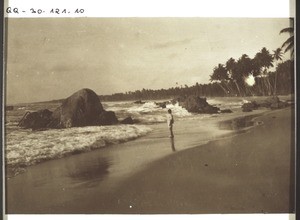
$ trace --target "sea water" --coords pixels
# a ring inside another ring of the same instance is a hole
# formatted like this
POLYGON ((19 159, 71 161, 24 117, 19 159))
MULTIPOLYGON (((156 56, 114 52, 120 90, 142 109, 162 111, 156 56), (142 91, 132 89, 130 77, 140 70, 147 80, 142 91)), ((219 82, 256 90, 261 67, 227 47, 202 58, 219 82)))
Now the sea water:
MULTIPOLYGON (((153 101, 148 101, 143 104, 138 104, 129 101, 125 102, 106 102, 102 103, 105 110, 115 112, 119 120, 123 119, 130 116, 139 123, 132 125, 93 126, 62 129, 55 129, 40 131, 33 131, 30 129, 23 129, 18 127, 18 123, 26 112, 30 112, 46 108, 53 111, 61 104, 59 102, 37 103, 14 105, 14 110, 6 112, 5 123, 5 160, 7 169, 15 175, 22 171, 25 167, 49 160, 59 158, 65 157, 69 155, 77 154, 133 140, 146 135, 150 133, 154 124, 166 122, 166 117, 167 109, 171 109, 174 116, 175 120, 201 120, 220 116, 217 114, 210 115, 206 114, 192 114, 177 104, 167 104, 166 108, 161 108, 153 101)), ((234 112, 241 111, 241 105, 248 100, 241 98, 216 98, 207 100, 209 104, 219 107, 221 109, 230 109, 234 112)))

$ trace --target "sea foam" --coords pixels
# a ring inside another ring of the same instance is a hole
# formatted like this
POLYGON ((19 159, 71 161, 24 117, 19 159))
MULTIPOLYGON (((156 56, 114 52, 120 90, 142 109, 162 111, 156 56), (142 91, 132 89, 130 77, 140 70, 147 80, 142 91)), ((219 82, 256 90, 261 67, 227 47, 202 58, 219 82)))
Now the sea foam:
POLYGON ((80 128, 57 129, 42 131, 32 131, 19 129, 8 134, 6 140, 6 162, 8 166, 19 166, 23 167, 38 163, 46 160, 63 157, 72 154, 80 153, 107 146, 111 144, 115 144, 135 139, 146 134, 152 130, 144 125, 117 125, 115 126, 96 126, 80 128))

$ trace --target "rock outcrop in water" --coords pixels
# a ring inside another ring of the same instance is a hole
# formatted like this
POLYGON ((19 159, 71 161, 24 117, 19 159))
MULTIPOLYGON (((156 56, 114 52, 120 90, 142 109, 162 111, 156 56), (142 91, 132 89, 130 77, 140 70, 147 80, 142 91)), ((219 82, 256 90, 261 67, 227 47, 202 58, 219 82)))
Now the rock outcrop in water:
POLYGON ((25 128, 31 128, 34 130, 40 129, 43 128, 47 128, 53 119, 52 116, 53 113, 47 109, 43 109, 36 112, 27 112, 24 116, 22 120, 20 121, 18 126, 25 128))
POLYGON ((78 91, 63 101, 62 105, 57 109, 56 109, 54 113, 54 117, 59 119, 61 126, 65 128, 72 127, 78 127, 96 125, 98 124, 99 116, 104 110, 102 105, 96 93, 89 89, 83 89, 78 91))
POLYGON ((156 105, 162 108, 166 108, 167 102, 155 102, 156 105))
POLYGON ((181 106, 187 110, 188 111, 194 113, 195 113, 214 114, 219 112, 220 109, 217 107, 215 107, 207 103, 206 98, 202 98, 198 96, 191 95, 191 96, 184 97, 180 97, 176 99, 173 100, 172 103, 178 102, 180 106, 181 106))
POLYGON ((20 122, 18 126, 25 128, 39 129, 50 128, 61 128, 80 127, 84 126, 105 125, 109 125, 118 123, 118 120, 114 112, 106 111, 104 110, 99 98, 95 92, 89 89, 82 89, 72 95, 63 101, 62 105, 53 112, 46 109, 36 112, 26 113, 20 122))
POLYGON ((264 100, 258 100, 249 102, 242 105, 243 112, 250 112, 257 109, 262 107, 266 108, 275 109, 279 109, 287 107, 289 104, 286 102, 280 101, 278 97, 269 97, 264 100))
POLYGON ((132 102, 135 104, 145 104, 146 102, 139 100, 132 102))
POLYGON ((134 124, 134 119, 133 121, 132 117, 128 116, 130 117, 127 117, 121 121, 119 122, 122 124, 134 124))
POLYGON ((112 111, 104 111, 99 115, 98 124, 101 125, 110 125, 117 124, 118 122, 118 120, 114 112, 112 111))
POLYGON ((10 111, 14 110, 14 106, 5 106, 5 111, 10 111))

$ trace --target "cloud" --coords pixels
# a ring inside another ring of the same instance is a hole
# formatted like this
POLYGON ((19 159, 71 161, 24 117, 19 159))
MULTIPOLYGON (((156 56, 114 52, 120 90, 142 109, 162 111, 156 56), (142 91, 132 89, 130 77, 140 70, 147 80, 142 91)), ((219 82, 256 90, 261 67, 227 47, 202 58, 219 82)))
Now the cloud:
POLYGON ((164 49, 172 47, 179 46, 187 44, 188 44, 194 39, 183 39, 185 40, 169 41, 161 43, 157 43, 150 46, 151 49, 164 49))

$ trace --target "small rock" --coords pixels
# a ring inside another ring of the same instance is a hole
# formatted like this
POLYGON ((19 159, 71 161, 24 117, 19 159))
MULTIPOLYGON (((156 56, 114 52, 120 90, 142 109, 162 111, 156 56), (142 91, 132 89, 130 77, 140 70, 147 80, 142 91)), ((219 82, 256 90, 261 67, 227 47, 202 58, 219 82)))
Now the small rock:
POLYGON ((166 102, 163 102, 159 103, 155 103, 156 105, 162 108, 166 108, 166 104, 168 104, 166 102))
POLYGON ((225 110, 220 110, 220 113, 232 113, 232 110, 228 109, 223 109, 225 110))
POLYGON ((251 101, 253 102, 245 103, 242 105, 243 112, 250 112, 257 109, 259 106, 256 101, 251 101))
POLYGON ((123 124, 134 124, 134 119, 133 121, 132 117, 128 116, 130 117, 128 117, 124 119, 119 123, 123 124))
POLYGON ((144 104, 146 103, 140 100, 138 100, 133 103, 135 104, 144 104))
POLYGON ((5 106, 5 110, 8 111, 12 111, 14 108, 14 106, 5 106))

